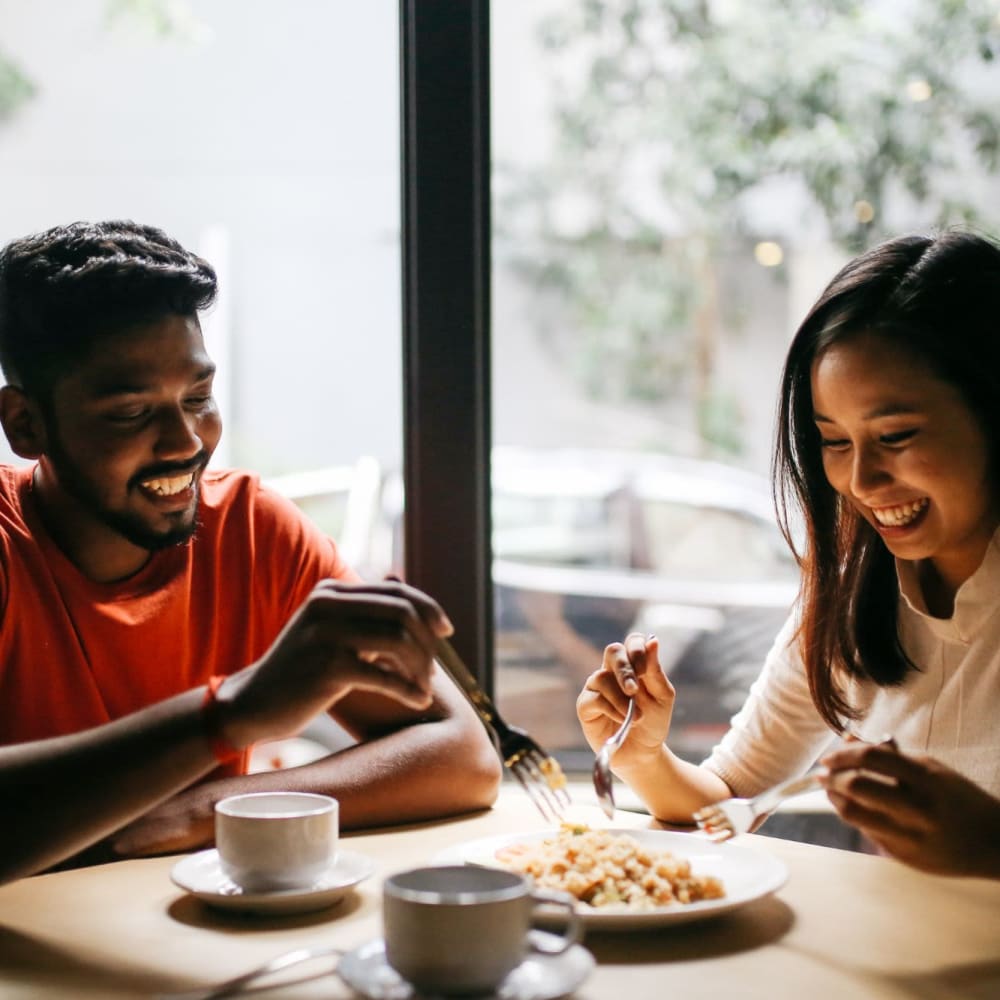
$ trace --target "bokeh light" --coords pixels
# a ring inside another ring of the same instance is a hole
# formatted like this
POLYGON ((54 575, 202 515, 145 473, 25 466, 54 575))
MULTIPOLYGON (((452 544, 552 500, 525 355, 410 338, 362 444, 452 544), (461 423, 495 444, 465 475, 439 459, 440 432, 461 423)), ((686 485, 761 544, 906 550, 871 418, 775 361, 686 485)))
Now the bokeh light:
POLYGON ((780 265, 783 260, 783 249, 778 243, 771 241, 762 241, 757 243, 754 249, 754 255, 757 261, 761 266, 768 267, 774 267, 780 265))
POLYGON ((854 203, 854 213, 858 222, 865 224, 869 223, 874 219, 875 213, 874 207, 869 201, 861 199, 854 203))

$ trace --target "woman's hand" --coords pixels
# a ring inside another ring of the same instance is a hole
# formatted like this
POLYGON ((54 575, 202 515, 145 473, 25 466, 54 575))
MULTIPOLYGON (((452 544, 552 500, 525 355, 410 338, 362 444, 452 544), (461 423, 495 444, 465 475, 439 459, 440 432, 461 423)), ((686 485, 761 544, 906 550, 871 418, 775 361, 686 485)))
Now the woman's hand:
POLYGON ((1000 878, 1000 801, 960 774, 930 757, 900 753, 891 743, 848 745, 822 758, 830 773, 823 779, 831 801, 843 819, 860 830, 888 855, 919 869, 932 873, 1000 878))
POLYGON ((629 698, 634 697, 636 704, 635 717, 627 739, 615 756, 613 765, 625 764, 632 758, 639 759, 657 755, 661 750, 669 731, 675 694, 673 686, 665 676, 658 659, 658 641, 655 636, 645 637, 637 633, 630 633, 623 643, 614 643, 606 647, 602 667, 590 676, 577 700, 577 713, 586 739, 595 752, 618 729, 625 717, 629 698))

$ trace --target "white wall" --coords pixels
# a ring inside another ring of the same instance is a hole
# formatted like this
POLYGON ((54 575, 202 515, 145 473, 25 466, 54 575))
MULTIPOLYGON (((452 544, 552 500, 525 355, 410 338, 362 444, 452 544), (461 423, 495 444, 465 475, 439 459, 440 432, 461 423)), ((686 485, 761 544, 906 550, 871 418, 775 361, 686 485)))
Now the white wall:
POLYGON ((0 129, 0 241, 75 219, 129 217, 161 226, 195 249, 209 227, 222 227, 230 237, 225 309, 231 319, 233 382, 226 438, 232 459, 267 472, 349 461, 365 451, 392 465, 400 456, 401 384, 399 261, 398 37, 396 0, 197 0, 189 5, 202 41, 159 38, 132 20, 107 26, 105 0, 0 0, 0 43, 38 85, 39 94, 0 129))

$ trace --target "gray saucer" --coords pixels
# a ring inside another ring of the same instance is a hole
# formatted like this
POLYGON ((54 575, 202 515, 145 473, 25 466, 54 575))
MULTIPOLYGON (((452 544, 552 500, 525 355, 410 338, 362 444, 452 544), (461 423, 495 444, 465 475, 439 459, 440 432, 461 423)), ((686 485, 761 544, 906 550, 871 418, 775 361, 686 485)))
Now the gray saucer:
MULTIPOLYGON (((529 952, 521 964, 510 973, 493 996, 497 1000, 555 1000, 571 993, 581 985, 593 969, 594 960, 590 952, 580 945, 574 945, 560 955, 547 955, 529 952)), ((376 939, 348 953, 341 959, 337 970, 342 979, 357 992, 370 1000, 420 1000, 413 986, 405 980, 387 963, 383 939, 376 939)))

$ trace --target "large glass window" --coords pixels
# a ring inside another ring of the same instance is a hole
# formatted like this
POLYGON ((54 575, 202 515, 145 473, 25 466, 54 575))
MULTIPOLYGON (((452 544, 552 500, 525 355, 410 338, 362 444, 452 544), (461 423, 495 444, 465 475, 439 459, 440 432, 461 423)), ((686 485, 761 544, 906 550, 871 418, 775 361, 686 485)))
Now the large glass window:
POLYGON ((999 233, 1000 19, 994 2, 943 4, 936 0, 763 0, 751 4, 722 0, 504 0, 492 6, 494 482, 497 683, 503 710, 547 744, 569 750, 582 746, 572 703, 606 644, 633 630, 658 633, 679 698, 671 742, 684 755, 698 760, 719 737, 757 671, 796 591, 796 567, 775 527, 768 480, 775 401, 786 343, 811 302, 845 259, 890 234, 961 222, 999 233))
POLYGON ((353 4, 308 0, 215 0, 211 3, 146 0, 0 0, 0 181, 4 194, 0 241, 76 219, 128 217, 160 226, 210 259, 220 272, 221 299, 203 321, 210 350, 220 365, 219 395, 227 428, 214 464, 253 468, 266 476, 313 473, 280 480, 336 537, 348 533, 348 555, 364 571, 381 572, 392 558, 383 532, 372 550, 370 531, 380 510, 379 475, 399 468, 401 460, 400 201, 398 4, 392 0, 353 4))

